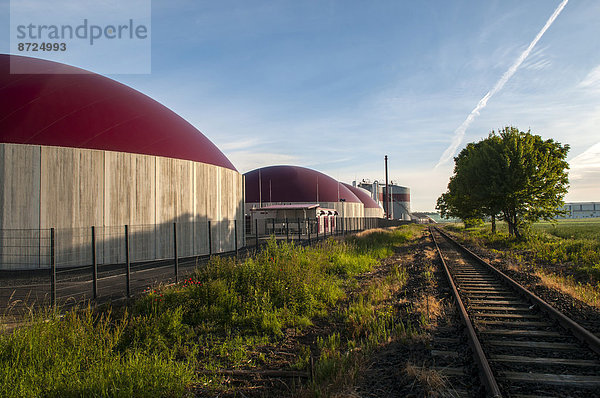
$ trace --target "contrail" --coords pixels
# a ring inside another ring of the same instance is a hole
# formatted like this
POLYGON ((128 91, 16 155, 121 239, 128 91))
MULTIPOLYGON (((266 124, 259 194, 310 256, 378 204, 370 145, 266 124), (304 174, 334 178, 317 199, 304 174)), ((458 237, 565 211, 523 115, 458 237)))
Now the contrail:
POLYGON ((454 132, 451 144, 443 153, 435 167, 436 168, 452 159, 454 154, 462 141, 466 130, 475 118, 486 106, 490 98, 503 88, 506 82, 511 78, 531 52, 540 39, 562 11, 568 2, 568 0, 563 0, 527 48, 512 65, 502 76, 491 90, 479 101, 477 105, 458 128, 454 132))

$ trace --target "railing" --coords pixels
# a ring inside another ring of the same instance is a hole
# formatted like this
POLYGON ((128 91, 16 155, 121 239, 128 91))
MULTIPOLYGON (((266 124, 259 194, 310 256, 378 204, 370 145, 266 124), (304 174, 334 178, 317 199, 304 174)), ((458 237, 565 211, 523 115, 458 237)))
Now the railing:
POLYGON ((272 238, 290 241, 302 245, 312 244, 324 239, 382 226, 382 219, 372 218, 330 218, 326 220, 308 219, 267 219, 246 221, 246 234, 236 220, 183 222, 152 225, 133 225, 80 228, 57 228, 34 230, 0 230, 0 307, 6 309, 35 305, 67 305, 91 299, 102 301, 132 296, 160 283, 175 283, 214 255, 235 256, 255 250, 272 238))
POLYGON ((133 225, 80 228, 56 228, 33 230, 0 230, 0 306, 4 308, 11 306, 61 304, 89 299, 113 299, 131 295, 158 283, 175 283, 199 263, 206 260, 212 255, 230 254, 235 255, 244 245, 244 237, 236 219, 220 221, 199 221, 144 225, 133 225))
POLYGON ((283 239, 301 244, 308 244, 332 236, 337 236, 380 227, 385 220, 378 218, 371 218, 357 217, 351 218, 332 217, 323 219, 293 218, 275 219, 277 218, 246 219, 246 241, 247 245, 257 247, 264 241, 272 237, 279 240, 283 239))

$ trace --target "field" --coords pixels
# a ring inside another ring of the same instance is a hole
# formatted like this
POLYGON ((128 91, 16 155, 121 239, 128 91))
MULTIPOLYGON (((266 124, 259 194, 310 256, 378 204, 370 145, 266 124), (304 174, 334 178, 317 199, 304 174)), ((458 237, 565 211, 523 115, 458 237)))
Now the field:
POLYGON ((236 371, 271 368, 314 373, 313 382, 302 388, 307 396, 325 396, 330 386, 347 379, 357 361, 355 352, 365 353, 372 347, 393 337, 412 333, 412 327, 398 318, 392 305, 387 304, 392 294, 403 287, 408 274, 401 267, 390 266, 375 284, 361 285, 358 278, 379 266, 381 259, 392 256, 394 248, 418 237, 423 227, 412 225, 389 231, 375 231, 360 234, 341 242, 331 239, 315 247, 304 248, 272 240, 264 250, 243 260, 215 259, 178 285, 151 288, 141 297, 125 306, 78 309, 61 315, 60 311, 30 312, 28 324, 10 333, 0 334, 0 396, 10 397, 45 396, 158 396, 215 395, 236 391, 229 375, 221 370, 236 371), (333 322, 336 328, 326 327, 333 322))
POLYGON ((560 220, 554 223, 548 222, 541 222, 534 224, 534 231, 543 232, 565 239, 586 239, 600 241, 600 218, 589 218, 591 219, 571 220, 560 220))
POLYGON ((461 232, 462 238, 489 248, 494 251, 510 258, 524 267, 533 266, 537 274, 551 286, 564 290, 591 305, 600 306, 600 218, 576 220, 558 220, 554 222, 541 222, 533 224, 528 232, 528 236, 526 240, 519 241, 508 237, 506 223, 498 223, 498 232, 495 236, 490 233, 490 225, 486 224, 482 226, 466 229, 462 228, 460 224, 448 224, 447 229, 457 232, 461 232))

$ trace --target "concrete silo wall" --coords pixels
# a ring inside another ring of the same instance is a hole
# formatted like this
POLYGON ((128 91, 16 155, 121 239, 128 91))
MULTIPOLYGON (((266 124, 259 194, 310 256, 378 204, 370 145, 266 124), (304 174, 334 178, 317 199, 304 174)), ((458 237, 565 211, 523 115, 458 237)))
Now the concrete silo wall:
POLYGON ((243 176, 236 171, 204 163, 154 156, 96 150, 14 144, 0 144, 0 243, 0 269, 17 269, 47 267, 49 261, 48 228, 55 228, 56 261, 59 266, 90 264, 91 260, 91 225, 96 227, 97 260, 99 264, 119 263, 125 261, 124 225, 129 225, 130 241, 130 258, 132 262, 173 257, 173 223, 177 223, 178 253, 180 257, 208 253, 209 220, 212 240, 212 252, 226 251, 235 249, 234 220, 238 222, 238 245, 243 245, 243 176), (5 242, 20 241, 29 241, 17 248, 5 242), (37 235, 41 235, 38 244, 33 244, 37 235))
POLYGON ((384 214, 384 213, 383 209, 379 208, 365 208, 364 210, 366 219, 367 218, 383 218, 384 214))
POLYGON ((322 208, 336 209, 339 217, 348 218, 364 218, 364 206, 362 203, 348 202, 321 202, 320 204, 322 208))

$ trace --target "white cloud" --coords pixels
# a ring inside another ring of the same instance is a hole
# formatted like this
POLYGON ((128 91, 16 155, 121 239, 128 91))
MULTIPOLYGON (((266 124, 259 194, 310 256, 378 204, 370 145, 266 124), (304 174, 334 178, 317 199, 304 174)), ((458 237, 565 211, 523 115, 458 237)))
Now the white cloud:
POLYGON ((566 201, 598 201, 600 198, 600 141, 586 150, 569 161, 570 167, 569 177, 571 186, 566 197, 566 201))
POLYGON ((533 62, 531 62, 524 66, 524 68, 537 71, 542 70, 550 66, 551 65, 551 61, 547 59, 543 59, 533 62))
POLYGON ((225 142, 219 142, 223 140, 216 139, 215 143, 223 152, 230 151, 234 151, 242 149, 248 149, 256 147, 262 143, 262 141, 255 138, 243 140, 233 140, 225 142))
POLYGON ((278 153, 246 151, 236 151, 227 153, 226 154, 228 158, 241 173, 242 173, 262 167, 274 165, 291 164, 298 164, 298 159, 296 156, 278 153))
POLYGON ((572 180, 583 179, 585 175, 591 172, 600 173, 600 141, 569 161, 570 169, 571 171, 570 176, 572 180))
POLYGON ((588 89, 593 89, 600 90, 600 65, 595 68, 591 70, 588 74, 578 85, 578 87, 588 89))
POLYGON ((523 69, 538 71, 548 68, 552 63, 549 58, 545 54, 549 46, 545 46, 540 48, 534 49, 522 66, 523 69))

